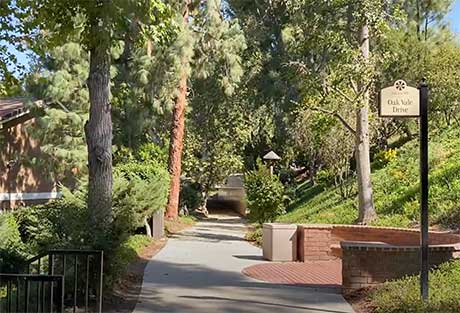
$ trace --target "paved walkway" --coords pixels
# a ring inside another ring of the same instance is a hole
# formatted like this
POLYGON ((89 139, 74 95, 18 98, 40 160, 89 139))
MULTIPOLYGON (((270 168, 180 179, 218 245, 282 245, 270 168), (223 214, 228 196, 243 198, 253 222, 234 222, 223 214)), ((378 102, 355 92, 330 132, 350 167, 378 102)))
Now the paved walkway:
POLYGON ((221 218, 200 222, 195 227, 170 239, 165 248, 152 259, 146 267, 142 289, 135 313, 241 313, 352 313, 352 309, 338 293, 319 291, 312 288, 272 284, 258 281, 240 273, 245 268, 262 262, 260 249, 249 244, 243 238, 245 229, 240 218, 234 217, 221 218))

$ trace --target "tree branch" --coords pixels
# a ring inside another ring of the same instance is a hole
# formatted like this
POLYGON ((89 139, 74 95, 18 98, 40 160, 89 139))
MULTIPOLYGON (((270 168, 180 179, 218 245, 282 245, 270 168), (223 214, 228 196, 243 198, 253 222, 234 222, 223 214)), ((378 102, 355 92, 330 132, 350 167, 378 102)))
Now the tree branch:
MULTIPOLYGON (((319 112, 327 114, 333 116, 339 120, 347 130, 351 132, 354 136, 356 133, 356 132, 354 128, 346 121, 344 117, 340 115, 337 111, 333 111, 325 109, 320 107, 312 106, 307 106, 307 109, 311 109, 310 110, 319 112)), ((298 102, 291 100, 291 102, 297 105, 299 104, 298 102)))
POLYGON ((57 100, 54 100, 54 102, 58 104, 66 113, 69 113, 70 111, 63 103, 57 100))
POLYGON ((357 85, 353 78, 351 76, 349 79, 350 83, 352 86, 352 87, 356 94, 359 94, 359 90, 357 85))
POLYGON ((353 99, 346 94, 341 90, 333 86, 331 86, 332 90, 339 94, 341 96, 346 100, 352 103, 355 103, 353 102, 357 100, 355 99, 353 99))
MULTIPOLYGON (((368 84, 360 91, 356 94, 355 98, 353 99, 341 90, 333 86, 329 86, 333 91, 339 94, 343 98, 353 104, 366 92, 368 91, 372 84, 372 80, 370 80, 368 84)), ((353 81, 354 80, 350 80, 350 84, 351 82, 353 86, 352 87, 353 89, 357 88, 357 87, 353 81)))

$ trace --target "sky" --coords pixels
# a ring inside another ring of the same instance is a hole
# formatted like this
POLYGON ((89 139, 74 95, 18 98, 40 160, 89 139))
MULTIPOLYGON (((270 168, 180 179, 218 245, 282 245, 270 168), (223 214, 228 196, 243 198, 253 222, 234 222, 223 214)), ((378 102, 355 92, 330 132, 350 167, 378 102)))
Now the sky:
POLYGON ((451 12, 448 17, 449 22, 450 21, 453 31, 457 33, 458 34, 460 34, 460 0, 455 0, 455 2, 451 12))
MULTIPOLYGON (((450 13, 447 17, 447 20, 450 22, 452 30, 460 36, 460 0, 455 0, 454 4, 450 13)), ((21 53, 15 50, 14 48, 10 47, 10 51, 12 51, 16 56, 20 64, 27 65, 28 63, 28 58, 26 54, 25 53, 21 53)))

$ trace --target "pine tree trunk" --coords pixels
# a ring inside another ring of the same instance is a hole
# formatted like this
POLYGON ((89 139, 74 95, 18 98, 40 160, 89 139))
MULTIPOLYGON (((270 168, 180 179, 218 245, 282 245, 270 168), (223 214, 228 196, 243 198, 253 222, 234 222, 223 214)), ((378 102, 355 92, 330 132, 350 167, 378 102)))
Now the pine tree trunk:
POLYGON ((185 113, 187 90, 187 75, 184 73, 180 81, 179 94, 176 100, 173 112, 173 120, 170 138, 169 159, 169 165, 168 163, 169 171, 171 176, 170 187, 168 202, 166 213, 166 217, 170 219, 174 219, 178 217, 179 198, 180 188, 181 164, 182 159, 183 141, 185 125, 185 113))
MULTIPOLYGON (((355 155, 357 164, 357 173, 359 202, 359 211, 358 222, 366 224, 373 220, 376 216, 373 200, 373 194, 371 178, 370 152, 369 131, 368 109, 369 105, 369 92, 366 90, 363 95, 363 99, 362 106, 357 110, 356 121, 355 155)), ((360 37, 361 51, 365 60, 369 60, 369 33, 368 26, 366 25, 361 28, 360 37)), ((361 88, 366 88, 365 84, 361 84, 361 88)))
MULTIPOLYGON (((90 101, 89 119, 85 126, 85 130, 88 152, 89 179, 88 194, 88 207, 90 214, 90 223, 96 229, 103 232, 109 229, 112 221, 112 132, 111 105, 109 101, 110 89, 110 47, 108 38, 106 38, 90 49, 90 69, 88 81, 88 85, 90 101)), ((104 34, 103 30, 98 34, 104 34)), ((98 25, 94 28, 100 28, 98 25)))
MULTIPOLYGON (((184 69, 179 84, 179 94, 176 99, 173 111, 173 118, 170 136, 169 158, 168 167, 171 176, 170 187, 168 202, 165 214, 167 219, 174 219, 178 218, 179 206, 180 182, 183 141, 185 126, 185 112, 187 97, 187 74, 184 69)), ((183 13, 184 23, 187 24, 189 17, 189 1, 186 0, 184 4, 184 9, 183 13)), ((181 61, 185 69, 189 61, 185 56, 181 61)))

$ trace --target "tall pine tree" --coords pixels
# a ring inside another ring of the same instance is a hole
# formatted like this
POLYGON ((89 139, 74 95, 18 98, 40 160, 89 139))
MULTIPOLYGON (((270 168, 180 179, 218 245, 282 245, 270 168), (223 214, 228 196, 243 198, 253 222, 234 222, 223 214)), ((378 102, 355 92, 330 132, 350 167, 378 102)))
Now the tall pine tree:
POLYGON ((232 84, 240 79, 242 73, 239 62, 233 55, 235 50, 226 50, 228 42, 234 42, 236 38, 240 38, 239 44, 240 48, 235 51, 244 49, 245 42, 241 39, 243 34, 239 31, 235 32, 235 28, 229 26, 235 22, 224 19, 220 0, 211 0, 204 2, 186 0, 179 5, 181 16, 181 24, 180 31, 177 37, 177 43, 181 48, 181 54, 177 56, 180 61, 181 67, 178 75, 179 79, 173 112, 170 141, 169 160, 169 169, 171 176, 171 182, 166 217, 174 219, 178 216, 178 212, 180 185, 180 178, 182 170, 182 153, 184 141, 185 125, 185 118, 188 95, 189 83, 194 77, 205 77, 216 74, 221 88, 228 91, 232 88, 232 84), (221 71, 212 71, 208 68, 218 63, 227 70, 221 71))
POLYGON ((46 168, 56 182, 61 182, 68 177, 80 177, 87 173, 87 161, 85 138, 83 127, 88 115, 89 94, 86 85, 86 80, 88 76, 88 63, 89 55, 78 42, 70 42, 53 49, 45 56, 41 58, 27 78, 27 91, 38 99, 43 99, 48 104, 44 107, 34 108, 33 112, 37 118, 35 124, 30 129, 31 134, 41 142, 41 149, 44 153, 44 157, 36 161, 41 168, 46 168))
POLYGON ((89 118, 85 125, 85 134, 88 153, 88 169, 89 175, 88 206, 90 213, 90 221, 95 228, 102 232, 106 231, 111 227, 112 215, 112 124, 110 92, 111 82, 110 72, 112 61, 110 50, 113 44, 126 33, 130 23, 130 19, 136 17, 142 23, 149 25, 158 25, 162 23, 162 19, 156 19, 155 12, 152 8, 162 1, 149 0, 140 2, 132 0, 89 1, 81 0, 76 1, 72 0, 55 1, 51 0, 38 1, 26 0, 16 0, 17 14, 23 22, 22 32, 28 34, 32 37, 39 37, 38 44, 33 47, 38 51, 63 44, 73 32, 75 28, 82 28, 81 44, 89 53, 89 69, 87 82, 89 95, 89 118), (83 16, 83 21, 77 25, 75 18, 78 14, 83 16))

